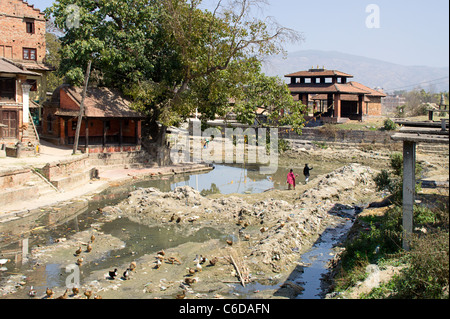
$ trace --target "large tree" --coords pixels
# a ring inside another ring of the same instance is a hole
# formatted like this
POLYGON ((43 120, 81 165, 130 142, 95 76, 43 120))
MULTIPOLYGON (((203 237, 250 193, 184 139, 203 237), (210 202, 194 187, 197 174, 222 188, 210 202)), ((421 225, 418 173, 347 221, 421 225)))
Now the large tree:
MULTIPOLYGON (((93 61, 93 80, 97 85, 117 88, 132 98, 137 109, 147 115, 152 137, 158 139, 167 126, 180 124, 198 108, 203 120, 215 118, 216 114, 223 115, 229 110, 231 97, 238 101, 237 108, 240 118, 248 117, 258 103, 263 107, 272 107, 277 120, 286 121, 286 115, 299 120, 299 105, 294 103, 284 83, 274 81, 260 73, 260 61, 263 56, 280 53, 284 41, 300 39, 298 33, 273 23, 251 17, 252 9, 265 0, 216 0, 210 10, 205 9, 201 0, 60 0, 47 10, 48 17, 52 16, 57 26, 63 30, 60 71, 71 84, 80 85, 83 80, 83 71, 89 60, 93 61), (264 88, 278 92, 272 100, 261 98, 269 93, 255 87, 265 81, 272 82, 264 88), (283 106, 287 112, 280 112, 283 106), (280 107, 280 101, 286 104, 280 107)), ((290 123, 300 127, 301 120, 290 123)))

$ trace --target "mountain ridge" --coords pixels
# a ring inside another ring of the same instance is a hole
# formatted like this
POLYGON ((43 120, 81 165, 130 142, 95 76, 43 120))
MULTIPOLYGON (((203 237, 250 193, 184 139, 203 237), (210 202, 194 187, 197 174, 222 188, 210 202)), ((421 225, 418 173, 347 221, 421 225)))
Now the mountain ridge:
POLYGON ((391 92, 395 90, 412 90, 419 87, 428 90, 439 92, 449 90, 449 67, 407 66, 372 58, 344 53, 337 51, 303 50, 288 53, 286 58, 280 55, 270 57, 263 62, 263 72, 270 76, 278 76, 287 81, 284 75, 303 70, 307 70, 318 67, 333 70, 338 70, 353 75, 352 81, 354 80, 372 88, 379 87, 383 88, 387 92, 391 92))

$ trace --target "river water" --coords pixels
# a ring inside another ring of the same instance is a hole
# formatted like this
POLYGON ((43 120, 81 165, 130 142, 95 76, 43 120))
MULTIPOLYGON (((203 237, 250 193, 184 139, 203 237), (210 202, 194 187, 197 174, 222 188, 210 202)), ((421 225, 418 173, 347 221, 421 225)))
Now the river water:
MULTIPOLYGON (((179 186, 191 186, 205 195, 217 193, 225 194, 238 193, 244 194, 259 193, 272 189, 286 189, 286 178, 289 168, 281 168, 274 174, 269 176, 261 175, 258 167, 219 166, 205 174, 177 175, 157 180, 153 179, 144 180, 110 188, 86 200, 75 201, 39 210, 38 218, 28 220, 0 224, 0 258, 8 258, 12 260, 0 273, 0 283, 11 275, 22 273, 32 267, 27 262, 27 256, 33 247, 53 244, 58 238, 71 236, 78 232, 88 229, 97 221, 99 215, 96 209, 117 204, 128 196, 130 192, 138 188, 155 187, 163 191, 170 191, 179 186)), ((101 260, 83 269, 86 276, 93 271, 106 268, 117 262, 119 257, 132 255, 136 258, 188 242, 202 242, 214 238, 224 238, 224 234, 214 228, 202 228, 191 234, 178 234, 168 239, 173 230, 166 227, 148 227, 123 218, 104 224, 100 230, 106 234, 110 234, 126 242, 126 246, 112 251, 101 260)), ((333 246, 338 242, 340 236, 348 231, 352 223, 347 221, 337 227, 326 231, 310 251, 302 256, 301 262, 307 266, 292 280, 305 289, 297 298, 314 299, 321 298, 321 276, 327 272, 326 265, 331 256, 333 246)), ((40 281, 34 285, 51 286, 64 286, 60 275, 62 264, 47 264, 40 275, 40 281)), ((237 286, 231 291, 241 298, 250 298, 253 291, 258 290, 278 288, 270 285, 266 286, 255 282, 244 288, 237 286)), ((23 294, 10 294, 7 298, 26 298, 23 294)), ((315 170, 313 176, 326 173, 326 171, 315 170)), ((298 182, 304 182, 303 176, 298 176, 298 182)))

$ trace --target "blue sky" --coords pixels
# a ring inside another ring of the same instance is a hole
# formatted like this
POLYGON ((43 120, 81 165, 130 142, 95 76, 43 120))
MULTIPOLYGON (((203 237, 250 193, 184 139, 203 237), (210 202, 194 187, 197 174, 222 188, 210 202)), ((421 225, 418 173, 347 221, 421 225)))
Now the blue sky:
MULTIPOLYGON (((296 44, 286 44, 287 52, 293 52, 301 50, 313 50, 336 51, 368 57, 404 65, 421 65, 439 67, 449 67, 449 0, 443 0, 333 0, 267 0, 268 4, 263 7, 263 15, 274 17, 277 22, 286 27, 291 28, 302 33, 305 40, 296 44), (366 20, 371 13, 366 13, 366 7, 371 4, 378 5, 380 22, 379 28, 366 28, 366 20)), ((54 0, 28 0, 29 3, 42 10, 51 5, 54 0)))

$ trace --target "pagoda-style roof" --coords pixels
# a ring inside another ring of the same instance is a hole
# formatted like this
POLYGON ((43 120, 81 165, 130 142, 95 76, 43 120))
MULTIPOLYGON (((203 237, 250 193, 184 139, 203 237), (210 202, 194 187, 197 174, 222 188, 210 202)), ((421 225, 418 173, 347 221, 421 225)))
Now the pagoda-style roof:
POLYGON ((335 70, 317 69, 311 69, 307 71, 301 71, 286 75, 284 76, 287 77, 341 77, 352 78, 353 76, 340 71, 335 70))
POLYGON ((351 85, 352 84, 331 84, 333 83, 325 84, 313 84, 310 83, 306 84, 292 84, 288 85, 289 89, 290 89, 291 93, 295 93, 318 94, 333 94, 337 93, 346 94, 369 94, 368 90, 364 90, 351 85))

